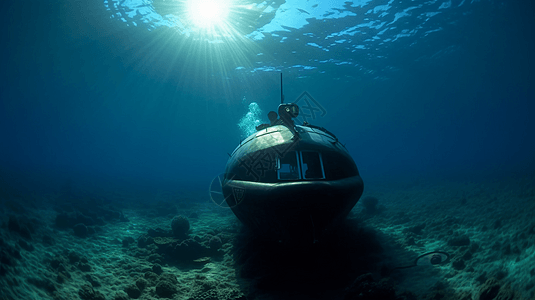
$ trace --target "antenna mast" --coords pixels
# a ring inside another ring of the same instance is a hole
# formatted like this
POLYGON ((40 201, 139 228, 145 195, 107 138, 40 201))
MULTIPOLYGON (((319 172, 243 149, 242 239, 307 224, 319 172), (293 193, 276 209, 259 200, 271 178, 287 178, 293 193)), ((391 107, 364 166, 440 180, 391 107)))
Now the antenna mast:
POLYGON ((280 74, 281 86, 281 104, 285 103, 284 102, 283 87, 283 80, 282 73, 280 74))

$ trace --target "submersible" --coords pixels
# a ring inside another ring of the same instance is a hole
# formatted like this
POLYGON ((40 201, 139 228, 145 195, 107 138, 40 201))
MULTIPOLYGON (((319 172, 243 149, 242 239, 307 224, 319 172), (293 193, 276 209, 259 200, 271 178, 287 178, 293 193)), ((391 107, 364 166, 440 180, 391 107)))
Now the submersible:
POLYGON ((300 114, 298 105, 284 102, 281 73, 281 102, 277 112, 272 111, 267 115, 271 123, 258 126, 256 132, 242 141, 230 155, 221 186, 225 201, 239 220, 252 230, 266 237, 282 241, 317 241, 323 233, 345 219, 363 193, 363 181, 354 161, 345 147, 334 134, 324 128, 307 123, 296 125, 293 120, 300 114))

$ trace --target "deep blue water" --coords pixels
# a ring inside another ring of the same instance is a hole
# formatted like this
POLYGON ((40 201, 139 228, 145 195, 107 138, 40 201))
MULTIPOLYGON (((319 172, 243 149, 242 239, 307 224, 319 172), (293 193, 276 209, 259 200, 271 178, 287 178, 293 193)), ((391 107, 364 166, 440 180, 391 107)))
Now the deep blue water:
POLYGON ((227 21, 215 36, 187 24, 183 16, 184 3, 168 1, 60 1, 10 1, 4 6, 1 55, 0 122, 0 176, 4 185, 59 189, 68 179, 78 186, 129 187, 136 189, 191 188, 208 189, 211 179, 224 171, 227 156, 243 137, 238 124, 253 101, 262 110, 264 121, 269 110, 275 110, 280 100, 279 74, 283 72, 285 100, 291 103, 306 90, 327 112, 309 121, 335 133, 346 145, 356 162, 365 182, 427 178, 451 178, 533 173, 535 165, 535 58, 535 11, 530 1, 398 1, 311 1, 235 2, 227 21))

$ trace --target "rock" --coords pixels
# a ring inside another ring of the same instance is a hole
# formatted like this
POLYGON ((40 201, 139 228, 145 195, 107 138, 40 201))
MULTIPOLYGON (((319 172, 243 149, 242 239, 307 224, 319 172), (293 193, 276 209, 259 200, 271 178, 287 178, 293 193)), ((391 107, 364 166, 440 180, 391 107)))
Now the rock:
POLYGON ((378 200, 376 197, 368 196, 360 200, 360 202, 364 207, 366 211, 367 214, 373 214, 377 213, 378 210, 377 209, 378 200))
POLYGON ((34 285, 39 288, 46 290, 48 293, 52 293, 56 291, 56 287, 55 285, 50 279, 46 278, 28 278, 27 281, 28 282, 34 285))
POLYGON ((141 291, 145 290, 144 289, 149 283, 148 281, 142 278, 138 278, 135 283, 136 285, 140 290, 141 291))
POLYGON ((45 234, 42 238, 42 242, 44 245, 51 246, 55 244, 55 240, 49 235, 45 234))
POLYGON ((177 259, 181 261, 190 261, 201 257, 206 256, 207 252, 209 252, 209 248, 206 247, 200 244, 199 242, 192 239, 184 240, 175 246, 171 254, 177 259))
POLYGON ((139 248, 145 248, 146 246, 151 244, 155 242, 154 241, 153 237, 147 236, 140 236, 137 243, 139 248))
POLYGON ((73 264, 81 260, 82 257, 80 255, 73 251, 69 251, 67 255, 68 258, 70 263, 73 264))
POLYGON ((470 241, 469 237, 465 235, 460 235, 462 236, 455 237, 449 240, 448 243, 451 246, 466 246, 470 245, 470 241))
POLYGON ((135 299, 139 298, 141 296, 141 292, 138 287, 134 284, 130 285, 125 289, 125 291, 129 297, 135 299))
POLYGON ((75 235, 82 238, 86 237, 88 233, 87 226, 82 223, 77 223, 73 228, 74 232, 74 236, 75 235))
POLYGON ((158 275, 156 273, 149 271, 144 274, 144 277, 151 285, 155 285, 156 284, 158 279, 158 275))
POLYGON ((209 241, 209 246, 211 250, 217 250, 221 248, 222 247, 222 243, 221 239, 217 236, 213 236, 209 241))
POLYGON ((92 235, 96 233, 97 232, 97 228, 99 227, 87 227, 87 233, 88 235, 92 235))
MULTIPOLYGON (((20 251, 11 246, 7 244, 0 248, 0 266, 14 266, 16 263, 16 259, 21 259, 20 251)), ((3 269, 4 275, 8 269, 4 267, 4 271, 3 269)))
POLYGON ((178 280, 177 280, 175 275, 168 273, 163 273, 159 276, 158 281, 162 281, 163 280, 168 281, 175 285, 178 284, 178 280))
POLYGON ((19 246, 23 249, 30 252, 34 250, 35 249, 33 245, 21 239, 19 239, 18 242, 19 246))
POLYGON ((95 225, 95 223, 93 219, 81 213, 76 213, 75 219, 76 221, 76 223, 81 223, 87 226, 91 226, 95 225))
POLYGON ((163 229, 159 228, 154 228, 156 229, 150 229, 147 231, 147 235, 153 238, 160 237, 172 237, 173 235, 172 231, 167 231, 163 229))
POLYGON ((498 294, 495 299, 496 300, 512 300, 516 298, 516 296, 514 292, 509 285, 506 286, 501 288, 498 294))
POLYGON ((92 287, 100 287, 101 285, 100 283, 96 278, 89 274, 88 273, 85 277, 87 281, 91 283, 92 287))
POLYGON ((397 300, 417 300, 417 299, 416 295, 411 292, 405 291, 406 292, 402 292, 396 299, 397 300))
POLYGON ((498 281, 501 280, 507 276, 507 272, 505 270, 501 269, 500 269, 492 272, 492 277, 496 278, 498 281))
POLYGON ((471 251, 470 250, 466 250, 462 255, 462 259, 466 261, 466 260, 470 260, 472 257, 473 256, 471 251))
POLYGON ((156 286, 156 294, 161 297, 168 298, 172 298, 173 296, 177 291, 176 286, 172 285, 170 282, 166 281, 159 281, 156 286))
POLYGON ((410 227, 405 231, 418 235, 422 234, 422 230, 426 227, 426 223, 424 223, 411 227, 410 227))
POLYGON ((481 284, 483 284, 487 279, 487 274, 488 273, 484 272, 480 274, 475 280, 479 282, 481 284))
POLYGON ((476 299, 481 300, 493 300, 498 294, 500 289, 500 285, 498 281, 494 278, 490 278, 483 284, 480 290, 479 297, 476 299))
POLYGON ((162 274, 163 271, 161 265, 157 264, 156 264, 152 267, 152 271, 156 274, 158 275, 162 274))
POLYGON ((174 274, 164 273, 159 276, 158 281, 156 285, 156 294, 161 297, 168 298, 172 298, 173 296, 177 291, 177 286, 178 282, 174 274))
POLYGON ((90 265, 86 263, 81 262, 78 264, 78 268, 83 272, 90 272, 92 268, 91 267, 90 265))
POLYGON ((190 289, 189 294, 189 299, 193 300, 212 299, 224 300, 239 299, 245 299, 245 297, 241 291, 235 288, 231 287, 226 287, 218 282, 213 280, 208 280, 203 276, 197 276, 189 285, 190 289))
POLYGON ((128 237, 124 239, 123 239, 122 243, 123 247, 128 247, 129 245, 134 243, 135 241, 132 237, 128 237))
POLYGON ((457 270, 463 270, 466 266, 463 259, 461 258, 456 258, 452 263, 452 267, 457 270))
POLYGON ((31 225, 32 224, 20 222, 16 217, 12 216, 10 216, 8 223, 8 230, 12 232, 18 233, 21 237, 28 239, 31 239, 31 234, 30 229, 33 229, 31 225))
POLYGON ((56 278, 57 282, 61 284, 67 281, 69 277, 63 272, 58 272, 58 274, 56 278))
POLYGON ((178 237, 182 237, 186 235, 190 228, 190 226, 189 222, 187 218, 181 215, 179 215, 174 218, 171 223, 171 226, 174 236, 178 237))
POLYGON ((99 292, 94 290, 91 286, 86 284, 82 286, 78 293, 81 299, 84 300, 105 300, 105 298, 103 294, 99 292))
POLYGON ((75 219, 68 214, 66 213, 61 213, 56 216, 55 223, 56 227, 60 228, 61 229, 65 229, 72 228, 74 225, 76 221, 75 219))
POLYGON ((157 263, 161 263, 162 259, 163 259, 162 256, 156 253, 152 253, 154 254, 150 254, 147 258, 148 261, 150 262, 157 263))
POLYGON ((128 300, 129 298, 129 297, 125 292, 121 291, 118 292, 114 295, 113 300, 128 300))

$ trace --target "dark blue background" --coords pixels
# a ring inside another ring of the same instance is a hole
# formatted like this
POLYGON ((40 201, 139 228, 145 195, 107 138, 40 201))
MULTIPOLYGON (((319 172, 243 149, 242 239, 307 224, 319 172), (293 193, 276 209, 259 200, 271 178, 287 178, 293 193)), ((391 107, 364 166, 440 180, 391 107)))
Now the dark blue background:
MULTIPOLYGON (((142 28, 130 27, 111 19, 100 1, 24 2, 8 2, 2 20, 0 135, 0 178, 4 185, 57 189, 70 179, 79 187, 130 187, 134 189, 207 189, 211 179, 224 170, 228 152, 232 151, 241 137, 236 123, 248 111, 241 98, 257 102, 265 112, 275 109, 279 100, 279 72, 241 72, 232 59, 232 52, 211 44, 205 52, 171 29, 157 29, 151 32, 142 28)), ((364 61, 365 57, 354 57, 369 67, 377 70, 377 74, 361 74, 358 68, 352 66, 321 65, 316 69, 305 72, 283 66, 286 100, 292 100, 306 90, 327 109, 327 115, 314 121, 318 125, 326 127, 347 144, 366 182, 432 178, 460 178, 533 174, 535 163, 535 146, 534 11, 529 1, 512 1, 501 5, 483 1, 466 17, 456 23, 454 30, 444 30, 429 37, 415 48, 403 42, 382 50, 386 60, 364 61), (386 74, 387 80, 374 79, 387 68, 396 70, 386 74)), ((265 53, 276 52, 277 44, 267 39, 255 45, 265 53)), ((318 59, 315 53, 297 53, 300 61, 318 59)), ((276 55, 278 61, 291 61, 295 55, 276 55)), ((321 59, 338 56, 333 52, 323 52, 321 59)), ((246 59, 252 59, 257 53, 245 53, 246 59)), ((444 19, 444 28, 450 28, 450 20, 444 19)))

